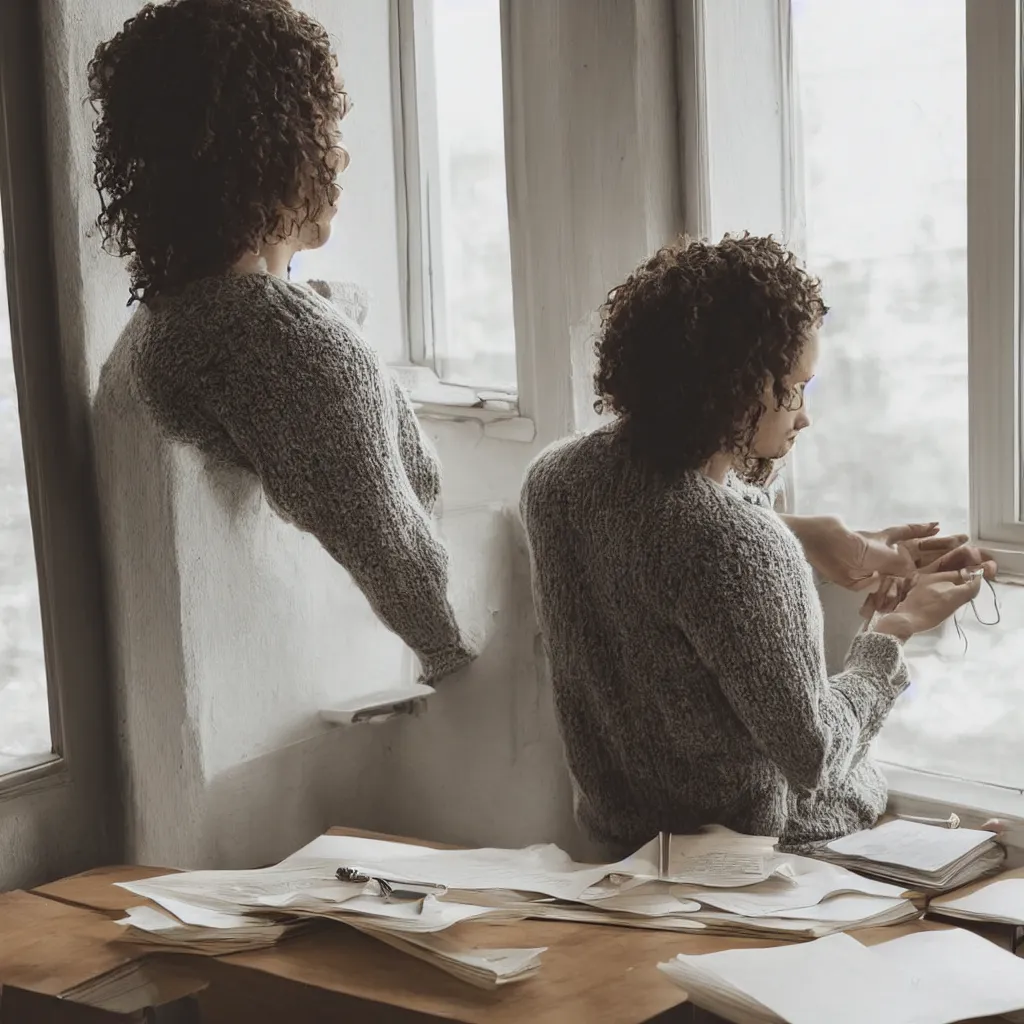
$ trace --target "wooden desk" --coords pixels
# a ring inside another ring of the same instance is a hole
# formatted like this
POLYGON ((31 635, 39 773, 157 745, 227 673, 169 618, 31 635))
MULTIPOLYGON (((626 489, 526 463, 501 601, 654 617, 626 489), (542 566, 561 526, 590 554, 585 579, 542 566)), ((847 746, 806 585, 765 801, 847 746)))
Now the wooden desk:
MULTIPOLYGON (((476 989, 343 925, 330 924, 287 940, 273 948, 215 959, 192 957, 189 962, 210 984, 196 996, 205 1022, 302 1021, 306 1024, 341 1020, 379 1024, 451 1020, 473 1024, 678 1024, 695 1020, 685 993, 659 973, 655 965, 680 953, 704 953, 722 949, 767 947, 778 943, 549 921, 527 921, 496 925, 472 923, 457 926, 457 936, 470 945, 547 947, 538 976, 491 992, 476 989)), ((44 901, 93 918, 96 967, 116 955, 103 949, 110 920, 143 901, 112 883, 166 873, 166 869, 117 867, 100 869, 44 886, 18 899, 44 901)), ((861 931, 856 937, 870 945, 913 930, 944 926, 927 922, 861 931)), ((354 830, 332 829, 333 833, 392 838, 354 830)), ((0 955, 0 984, 9 964, 0 955)))
MULTIPOLYGON (((355 1021, 462 1021, 471 1024, 508 1024, 529 1021, 539 1024, 639 1024, 650 1021, 688 1021, 686 994, 658 973, 655 965, 686 948, 696 952, 692 937, 671 933, 544 921, 525 921, 499 925, 469 924, 458 926, 458 937, 470 945, 547 947, 538 976, 493 992, 479 990, 353 930, 332 923, 287 940, 273 948, 229 956, 200 963, 211 984, 199 997, 204 1021, 251 1020, 275 1005, 304 1021, 337 1020, 342 1009, 355 1021)), ((143 901, 112 883, 166 873, 163 869, 104 868, 45 886, 24 898, 58 900, 77 913, 98 912, 111 919, 143 901)), ((702 939, 700 948, 725 948, 729 941, 702 939)), ((743 946, 766 945, 752 940, 743 946)))
MULTIPOLYGON (((284 941, 276 947, 200 962, 211 984, 199 997, 204 1021, 270 1019, 271 1006, 288 1012, 279 1019, 334 1020, 345 1010, 353 1021, 459 1021, 468 1024, 635 1024, 691 1020, 686 994, 657 971, 656 965, 680 952, 701 952, 733 946, 756 947, 771 943, 688 936, 676 933, 543 921, 525 921, 499 925, 467 923, 452 933, 468 944, 534 947, 547 946, 538 976, 493 992, 479 990, 349 928, 332 924, 284 941)), ((167 873, 163 868, 119 867, 98 869, 35 889, 32 895, 114 917, 144 901, 112 883, 167 873)), ((332 829, 332 833, 391 839, 397 838, 358 830, 332 829)))

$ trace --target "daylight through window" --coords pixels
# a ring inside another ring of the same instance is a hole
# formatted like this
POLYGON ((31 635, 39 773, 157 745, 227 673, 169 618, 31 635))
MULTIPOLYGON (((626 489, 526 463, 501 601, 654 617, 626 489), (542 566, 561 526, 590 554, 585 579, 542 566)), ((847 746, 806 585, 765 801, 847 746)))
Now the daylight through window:
MULTIPOLYGON (((0 448, 0 633, 0 775, 46 761, 51 752, 47 684, 34 547, 26 481, 6 290, 6 274, 0 276, 0 427, 4 441, 0 448)), ((3 235, 0 229, 0 256, 3 252, 3 235)))
POLYGON ((500 0, 433 0, 428 4, 417 3, 415 47, 420 186, 420 226, 425 238, 423 275, 429 312, 425 320, 424 354, 443 381, 490 389, 516 390, 516 368, 504 137, 504 113, 500 0))

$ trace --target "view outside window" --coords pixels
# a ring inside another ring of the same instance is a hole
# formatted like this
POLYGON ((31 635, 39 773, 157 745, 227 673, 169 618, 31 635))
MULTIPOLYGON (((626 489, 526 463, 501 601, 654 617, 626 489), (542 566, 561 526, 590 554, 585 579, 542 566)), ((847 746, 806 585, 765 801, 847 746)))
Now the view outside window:
MULTIPOLYGON (((823 328, 819 374, 808 395, 813 425, 800 439, 795 466, 797 505, 800 512, 841 514, 856 529, 939 519, 947 532, 968 530, 968 441, 966 207, 965 0, 793 0, 793 16, 802 123, 807 265, 822 278, 825 301, 832 309, 823 328)), ((950 623, 935 636, 916 638, 907 645, 913 683, 895 709, 876 746, 876 755, 902 765, 1017 787, 1024 783, 1024 676, 1019 669, 1024 640, 1024 588, 1001 587, 1002 625, 982 626, 969 608, 961 616, 968 648, 950 623)), ((977 604, 983 620, 996 618, 991 596, 986 590, 977 604)))
POLYGON ((812 387, 813 426, 801 440, 796 472, 801 510, 842 514, 857 527, 883 527, 901 522, 939 520, 950 531, 967 530, 968 518, 967 337, 965 54, 964 0, 794 0, 793 13, 802 116, 807 266, 822 279, 825 300, 832 310, 823 329, 819 377, 812 387))
POLYGON ((438 187, 441 225, 430 225, 431 232, 440 229, 443 255, 443 294, 434 286, 434 302, 443 304, 443 328, 435 339, 436 368, 442 380, 478 386, 516 388, 515 347, 505 165, 500 0, 432 0, 439 167, 438 187))
MULTIPOLYGON (((0 564, 0 775, 45 760, 51 752, 47 688, 37 578, 13 362, 5 274, 0 274, 0 439, 0 564)), ((3 250, 3 233, 0 225, 0 254, 3 250)))

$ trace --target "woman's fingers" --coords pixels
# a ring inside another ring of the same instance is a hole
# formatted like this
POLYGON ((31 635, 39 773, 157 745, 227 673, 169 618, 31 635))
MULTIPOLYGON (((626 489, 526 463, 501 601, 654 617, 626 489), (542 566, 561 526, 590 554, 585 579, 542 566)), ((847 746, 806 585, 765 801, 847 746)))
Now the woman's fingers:
POLYGON ((991 553, 975 546, 964 544, 933 560, 921 571, 928 573, 948 571, 980 566, 986 568, 986 577, 990 579, 995 577, 998 567, 991 553))
POLYGON ((950 551, 967 544, 969 537, 963 533, 954 535, 934 536, 917 540, 916 545, 920 552, 933 552, 939 554, 950 551))
POLYGON ((938 522, 922 524, 907 524, 888 528, 882 532, 885 539, 890 544, 933 537, 938 533, 939 527, 938 522))
POLYGON ((956 586, 980 586, 983 571, 980 567, 964 568, 953 571, 944 571, 920 574, 917 586, 933 586, 939 584, 950 584, 956 586))

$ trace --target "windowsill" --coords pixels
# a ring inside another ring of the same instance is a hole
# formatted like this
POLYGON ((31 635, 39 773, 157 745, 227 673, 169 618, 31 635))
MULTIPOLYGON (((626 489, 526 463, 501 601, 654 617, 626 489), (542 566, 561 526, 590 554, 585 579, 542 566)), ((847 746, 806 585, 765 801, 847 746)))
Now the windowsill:
POLYGON ((460 422, 472 422, 480 425, 484 435, 490 438, 528 443, 535 439, 536 429, 532 420, 519 414, 518 396, 514 392, 496 389, 487 389, 443 382, 427 367, 405 364, 390 366, 410 398, 418 417, 425 419, 460 422))
POLYGON ((67 768, 65 760, 58 755, 51 752, 1 760, 4 775, 0 775, 0 801, 23 795, 28 791, 59 783, 67 778, 67 768))

